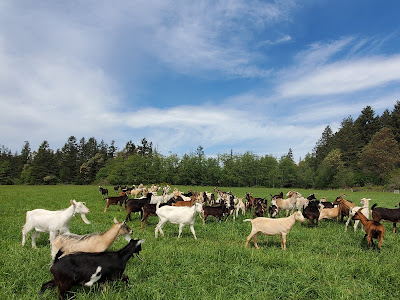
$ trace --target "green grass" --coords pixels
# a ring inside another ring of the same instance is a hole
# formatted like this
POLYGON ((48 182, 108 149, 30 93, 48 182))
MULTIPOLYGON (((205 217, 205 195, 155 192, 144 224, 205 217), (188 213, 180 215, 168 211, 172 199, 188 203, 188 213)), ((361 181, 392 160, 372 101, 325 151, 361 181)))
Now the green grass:
MULTIPOLYGON (((400 295, 400 280, 397 257, 400 250, 399 233, 393 235, 391 223, 384 223, 386 234, 380 254, 375 250, 366 251, 366 243, 361 241, 364 235, 360 230, 354 233, 351 226, 346 234, 342 223, 326 220, 321 222, 317 229, 296 223, 287 238, 287 251, 280 250, 280 236, 259 236, 258 241, 260 249, 256 250, 251 241, 248 248, 244 248, 245 240, 251 229, 251 224, 241 220, 252 217, 249 211, 246 216, 241 216, 236 221, 218 222, 210 216, 204 227, 199 216, 194 227, 199 240, 195 241, 188 227, 184 227, 182 237, 177 240, 178 226, 170 224, 164 226, 165 237, 154 238, 154 229, 158 219, 149 216, 149 226, 140 231, 139 215, 135 214, 128 224, 134 231, 134 237, 146 239, 141 254, 143 263, 135 258, 128 262, 125 272, 130 278, 129 286, 119 282, 88 288, 77 287, 73 289, 75 299, 273 299, 361 299, 375 298, 398 299, 400 295)), ((83 234, 108 230, 115 216, 119 221, 125 219, 126 213, 111 205, 107 213, 103 213, 105 204, 95 186, 0 186, 0 226, 2 232, 0 242, 0 299, 35 299, 42 284, 52 278, 49 270, 50 254, 48 234, 42 234, 37 240, 38 249, 32 249, 30 235, 25 246, 21 247, 21 229, 25 221, 25 211, 37 208, 53 210, 67 208, 70 199, 86 202, 91 211, 87 218, 93 223, 86 226, 78 216, 71 221, 71 232, 83 234)), ((400 196, 390 193, 368 192, 347 192, 347 199, 359 204, 361 198, 367 197, 372 199, 370 203, 393 208, 400 200, 400 196)), ((281 189, 245 188, 221 188, 223 190, 231 189, 236 196, 244 196, 246 192, 252 192, 256 198, 278 193, 281 189)), ((326 196, 331 201, 344 191, 337 190, 319 191, 299 189, 304 196, 316 191, 318 197, 326 196)), ((42 299, 57 299, 56 291, 47 290, 42 299)), ((121 237, 110 249, 117 250, 127 244, 121 237)), ((199 191, 212 191, 212 187, 191 187, 199 191)), ((190 187, 178 187, 186 192, 190 187)))

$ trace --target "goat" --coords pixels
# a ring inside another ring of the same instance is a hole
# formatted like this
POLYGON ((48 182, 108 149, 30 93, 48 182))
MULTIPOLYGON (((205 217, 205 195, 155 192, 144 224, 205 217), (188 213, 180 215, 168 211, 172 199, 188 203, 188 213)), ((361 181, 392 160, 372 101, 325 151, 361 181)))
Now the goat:
MULTIPOLYGON (((149 216, 157 216, 156 211, 156 204, 147 203, 143 206, 142 210, 143 212, 141 220, 141 229, 143 229, 143 227, 144 221, 148 226, 148 222, 147 220, 149 216)), ((160 207, 166 205, 172 205, 173 201, 173 199, 171 199, 166 203, 162 203, 161 202, 160 207)))
POLYGON ((270 193, 271 199, 272 200, 279 198, 283 199, 283 192, 280 192, 280 194, 273 195, 271 194, 270 193))
POLYGON ((330 219, 334 219, 335 217, 338 223, 339 212, 339 208, 340 207, 336 206, 332 208, 323 208, 325 207, 321 204, 319 204, 320 210, 320 214, 318 218, 318 222, 319 221, 325 218, 330 219))
POLYGON ((242 198, 238 198, 238 200, 236 206, 236 218, 238 215, 240 210, 242 213, 242 215, 245 215, 246 211, 245 213, 245 204, 243 202, 242 198))
POLYGON ((155 193, 153 194, 152 195, 150 203, 152 204, 163 203, 164 203, 168 202, 170 199, 174 197, 174 195, 173 193, 169 194, 163 193, 163 195, 159 196, 155 193))
POLYGON ((271 200, 271 203, 268 209, 268 217, 273 218, 277 216, 279 212, 278 208, 275 201, 277 200, 271 200))
POLYGON ((265 199, 261 198, 257 198, 250 195, 250 193, 246 193, 246 202, 245 204, 246 208, 253 209, 251 208, 255 207, 258 202, 266 202, 265 199))
POLYGON ((334 206, 332 202, 326 201, 326 197, 324 197, 320 199, 320 205, 321 203, 324 207, 325 208, 333 208, 334 206))
POLYGON ((32 236, 32 247, 36 249, 36 239, 40 234, 42 232, 49 232, 50 236, 48 240, 53 241, 56 235, 64 233, 69 233, 69 224, 71 220, 75 214, 81 214, 81 218, 86 224, 90 224, 85 215, 91 211, 86 207, 84 202, 77 202, 74 200, 70 200, 71 205, 67 209, 55 211, 51 211, 42 209, 36 209, 31 211, 27 211, 26 216, 26 222, 23 227, 22 232, 22 246, 25 246, 26 236, 32 229, 36 229, 32 236))
POLYGON ((286 250, 286 236, 294 225, 296 221, 304 222, 305 218, 300 211, 297 211, 288 217, 284 218, 275 219, 260 217, 253 219, 245 219, 244 222, 249 221, 252 223, 252 229, 249 235, 246 240, 245 246, 246 248, 251 238, 252 238, 256 249, 259 249, 256 240, 258 233, 261 233, 265 235, 281 235, 281 246, 282 250, 286 250))
POLYGON ((192 196, 190 197, 190 201, 177 201, 174 203, 172 203, 172 206, 192 206, 194 204, 195 198, 196 197, 192 196))
POLYGON ((304 198, 300 193, 295 191, 296 190, 290 190, 286 195, 286 197, 290 198, 294 197, 295 199, 295 206, 297 210, 301 210, 301 208, 306 207, 308 204, 309 200, 308 198, 304 198))
POLYGON ((363 239, 364 241, 366 237, 368 237, 367 242, 367 249, 369 249, 371 242, 373 246, 374 244, 372 239, 374 239, 372 238, 379 239, 378 246, 378 250, 380 253, 381 247, 385 233, 385 229, 383 225, 377 221, 367 219, 361 212, 362 208, 361 208, 357 211, 356 211, 353 217, 354 220, 360 220, 365 230, 365 235, 363 239))
POLYGON ((378 222, 382 220, 384 221, 388 221, 393 223, 393 233, 396 233, 396 223, 400 221, 400 202, 399 204, 399 208, 394 209, 379 207, 375 207, 378 205, 376 204, 375 204, 371 207, 372 217, 373 220, 378 222))
POLYGON ((108 231, 101 233, 96 233, 84 235, 67 234, 63 234, 58 236, 52 241, 51 246, 51 256, 54 261, 55 256, 60 249, 62 249, 63 255, 67 255, 76 252, 102 252, 109 248, 110 245, 115 241, 118 236, 123 235, 129 241, 131 238, 132 230, 127 226, 125 222, 118 222, 114 217, 114 223, 108 231))
POLYGON ((343 222, 343 218, 345 215, 349 217, 350 215, 350 209, 356 206, 354 203, 348 200, 342 198, 342 194, 341 196, 337 197, 335 201, 332 203, 335 205, 339 205, 339 210, 338 215, 341 219, 342 223, 343 222))
POLYGON ((108 207, 111 205, 120 205, 120 211, 122 211, 122 205, 128 198, 126 192, 121 192, 122 194, 118 196, 116 196, 105 198, 106 202, 107 202, 105 207, 104 212, 107 212, 108 207))
POLYGON ((116 193, 118 193, 118 191, 121 186, 122 185, 117 184, 119 185, 114 186, 113 188, 116 193))
POLYGON ((118 251, 112 252, 88 253, 79 253, 73 254, 60 258, 63 253, 60 249, 55 258, 54 263, 50 269, 53 277, 50 281, 43 283, 39 294, 43 294, 47 288, 58 288, 57 292, 59 299, 64 299, 68 291, 75 285, 91 286, 97 282, 121 280, 127 283, 129 279, 127 275, 123 274, 128 260, 135 254, 139 257, 139 253, 141 249, 141 245, 145 240, 137 240, 132 239, 126 246, 118 251))
POLYGON ((222 205, 214 206, 205 206, 203 209, 203 224, 205 224, 205 222, 208 216, 213 216, 221 221, 221 220, 224 215, 228 213, 228 205, 225 203, 220 204, 222 205))
POLYGON ((320 214, 321 206, 320 208, 320 203, 319 201, 315 199, 316 200, 309 200, 309 201, 307 206, 303 208, 303 216, 307 219, 309 220, 309 226, 312 227, 314 226, 314 221, 315 219, 316 223, 315 225, 318 226, 318 221, 320 214))
POLYGON ((99 191, 103 197, 106 196, 108 196, 108 189, 106 188, 102 188, 100 185, 99 187, 99 191))
POLYGON ((159 218, 159 222, 155 229, 155 239, 158 235, 158 231, 164 236, 162 229, 163 225, 167 222, 174 224, 179 224, 179 230, 178 239, 181 235, 183 226, 185 225, 189 225, 191 231, 195 239, 197 240, 194 228, 195 219, 196 217, 196 213, 203 214, 203 208, 200 203, 196 203, 190 207, 182 207, 166 206, 160 207, 160 203, 156 205, 156 213, 159 218))
POLYGON ((258 202, 255 207, 255 212, 254 210, 253 218, 258 217, 263 217, 268 208, 267 204, 262 202, 258 202))
MULTIPOLYGON (((357 211, 361 208, 362 209, 361 212, 366 218, 369 218, 369 201, 372 199, 362 198, 360 202, 363 206, 362 207, 356 206, 350 209, 349 216, 345 226, 345 232, 347 232, 347 227, 355 213, 357 211)), ((360 220, 356 220, 354 223, 354 231, 356 231, 360 220)))
POLYGON ((295 197, 291 197, 291 198, 284 199, 280 198, 274 198, 275 200, 275 205, 278 207, 278 211, 285 210, 286 210, 286 216, 288 216, 289 212, 294 210, 296 198, 295 197))
POLYGON ((144 197, 136 199, 130 199, 126 201, 125 206, 127 212, 126 221, 128 221, 128 218, 131 222, 131 213, 134 212, 140 212, 140 217, 142 220, 143 216, 143 211, 142 209, 145 204, 150 203, 150 202, 152 195, 153 194, 149 193, 144 197))

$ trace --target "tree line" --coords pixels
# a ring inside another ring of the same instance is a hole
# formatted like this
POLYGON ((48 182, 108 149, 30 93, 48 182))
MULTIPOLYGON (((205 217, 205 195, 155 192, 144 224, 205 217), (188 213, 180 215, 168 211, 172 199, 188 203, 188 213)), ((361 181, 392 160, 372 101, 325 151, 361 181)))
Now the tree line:
POLYGON ((207 158, 201 145, 196 150, 180 157, 176 154, 164 155, 157 152, 152 143, 143 138, 137 146, 130 139, 120 151, 113 140, 109 146, 103 141, 98 142, 94 137, 88 139, 82 138, 78 141, 74 136, 69 137, 63 147, 55 151, 51 149, 47 141, 43 142, 35 152, 31 150, 29 142, 25 141, 24 145, 20 152, 13 153, 3 145, 0 149, 0 184, 87 184, 98 183, 106 185, 124 184, 128 185, 137 184, 167 183, 177 185, 238 186, 260 186, 276 188, 302 187, 307 188, 342 188, 371 185, 377 185, 395 188, 400 188, 400 101, 396 102, 392 111, 385 110, 381 116, 377 115, 370 106, 366 106, 355 120, 350 116, 342 120, 339 130, 335 133, 327 126, 312 151, 297 163, 294 161, 292 149, 286 154, 279 158, 269 155, 259 156, 250 151, 240 154, 231 152, 207 158))

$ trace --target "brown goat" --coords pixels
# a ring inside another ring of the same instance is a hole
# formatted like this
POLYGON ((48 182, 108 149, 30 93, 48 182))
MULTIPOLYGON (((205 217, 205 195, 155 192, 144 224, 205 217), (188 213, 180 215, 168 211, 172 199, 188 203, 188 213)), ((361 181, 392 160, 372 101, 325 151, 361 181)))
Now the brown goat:
POLYGON ((178 201, 174 203, 172 203, 172 206, 192 206, 194 205, 195 197, 196 196, 190 196, 191 200, 189 201, 178 201))
POLYGON ((128 197, 125 192, 123 195, 119 196, 110 197, 106 198, 105 199, 107 203, 105 207, 104 212, 106 212, 109 206, 112 205, 120 205, 120 211, 122 211, 122 205, 128 197))
POLYGON ((345 215, 349 217, 350 213, 350 209, 356 206, 357 205, 348 200, 342 198, 342 196, 347 196, 343 194, 336 198, 336 199, 333 203, 333 205, 339 205, 338 217, 340 217, 342 222, 343 222, 343 218, 345 215))
POLYGON ((369 249, 371 242, 373 246, 374 244, 372 239, 374 238, 379 240, 378 245, 378 251, 380 252, 381 247, 383 240, 385 232, 385 230, 384 226, 380 223, 376 221, 367 219, 361 212, 362 208, 360 208, 355 214, 353 217, 354 220, 360 220, 362 224, 364 227, 366 233, 364 237, 368 237, 367 244, 367 249, 369 249))

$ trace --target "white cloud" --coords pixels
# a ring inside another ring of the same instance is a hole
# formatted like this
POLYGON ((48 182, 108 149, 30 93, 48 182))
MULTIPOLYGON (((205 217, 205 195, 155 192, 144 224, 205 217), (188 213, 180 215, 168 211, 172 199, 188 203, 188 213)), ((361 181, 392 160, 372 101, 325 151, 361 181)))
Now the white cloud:
POLYGON ((283 83, 278 87, 280 94, 284 97, 295 97, 318 96, 341 94, 374 88, 396 81, 400 81, 400 54, 386 57, 373 57, 344 61, 335 62, 313 70, 304 75, 299 79, 283 83))

